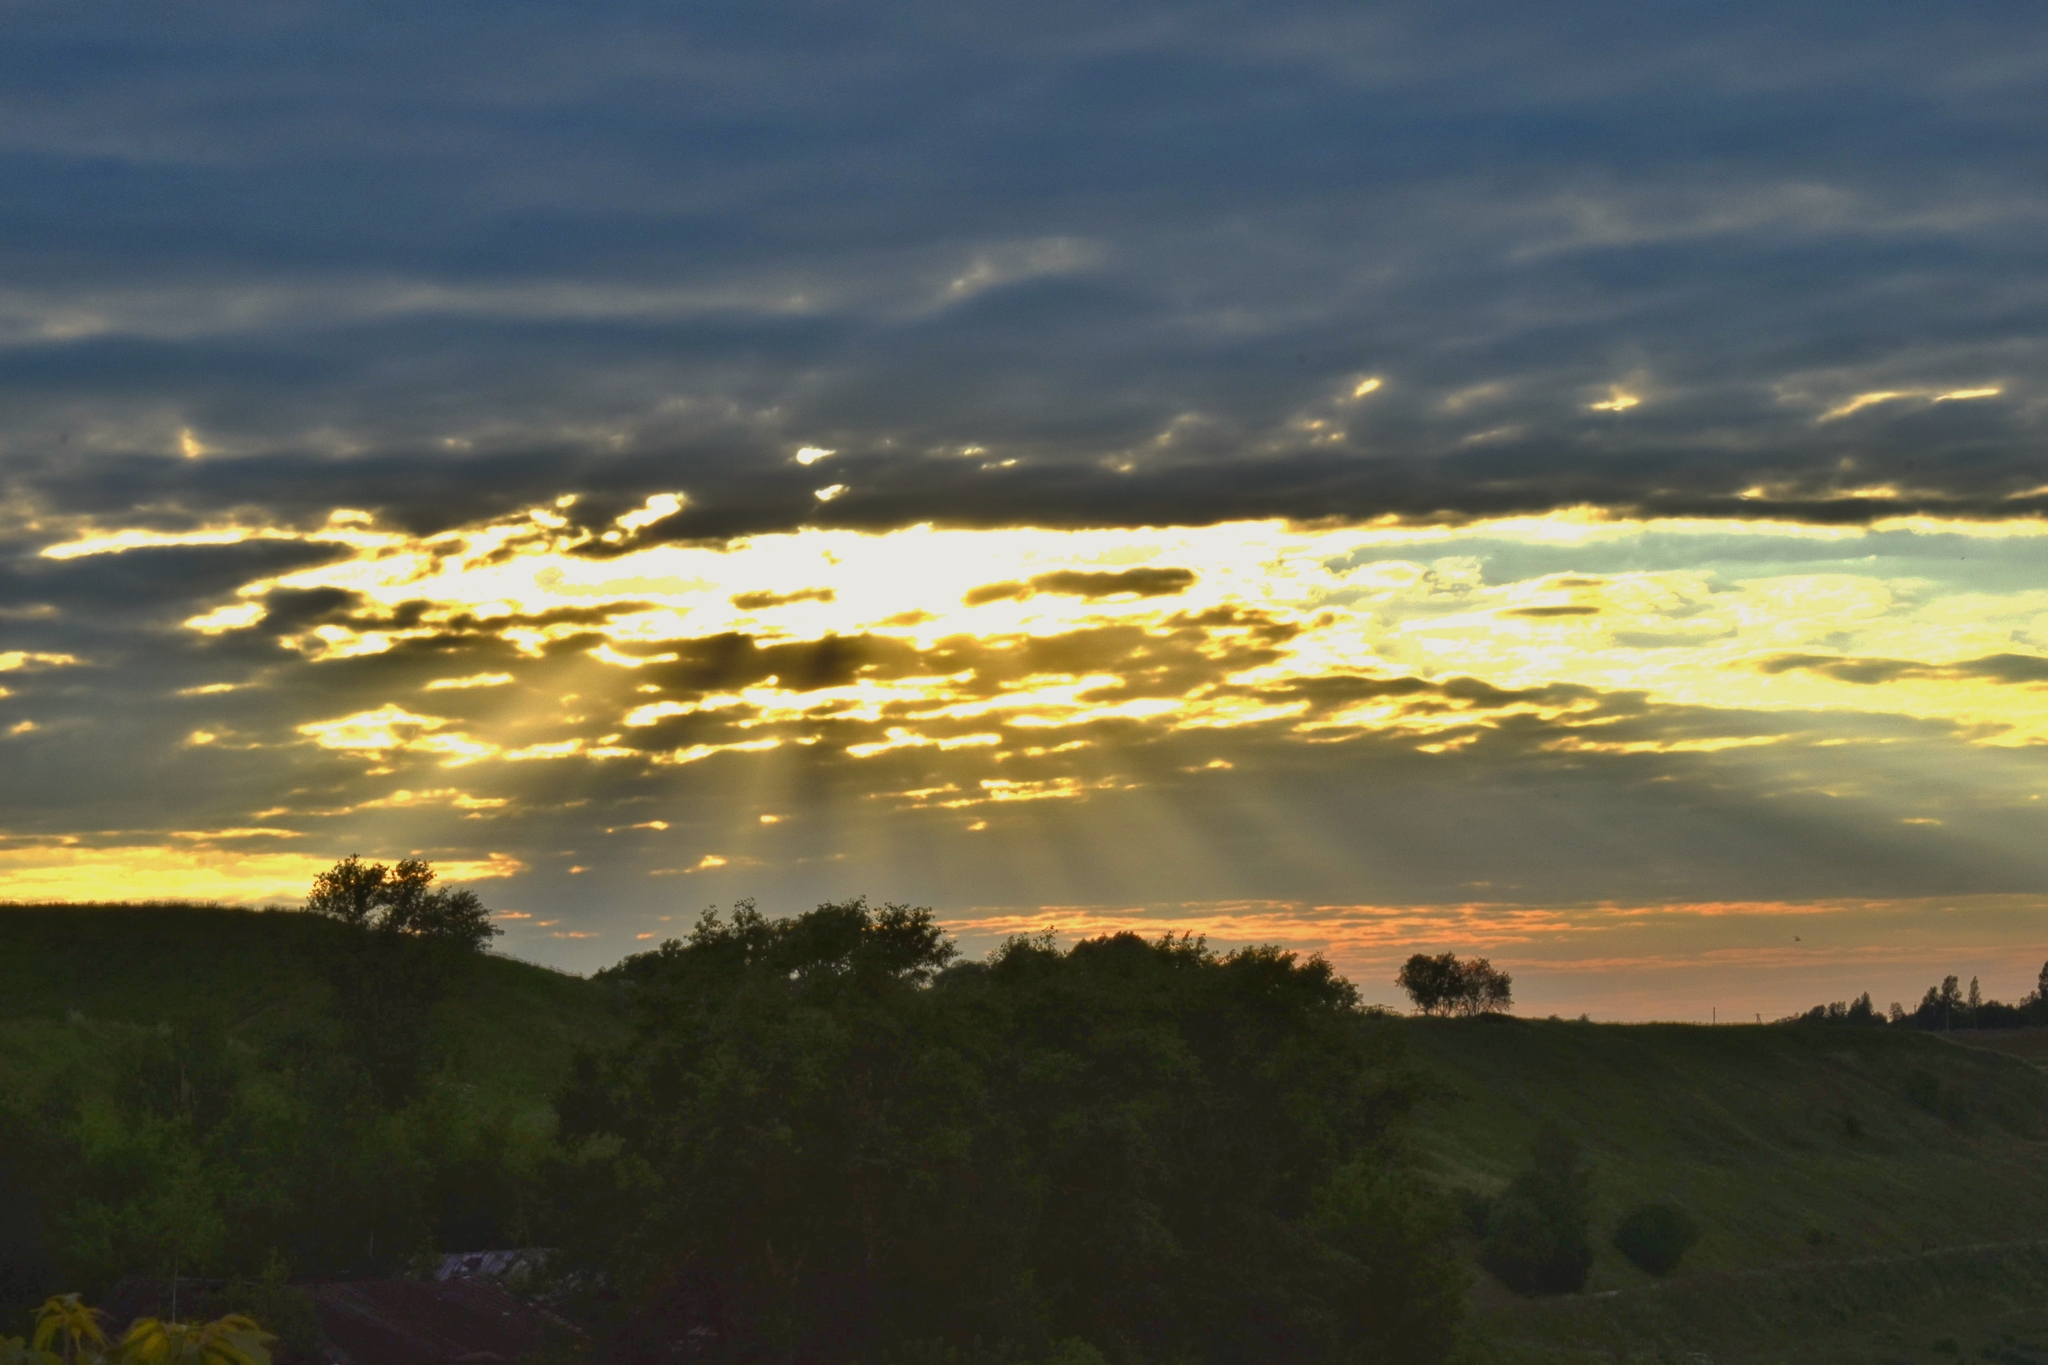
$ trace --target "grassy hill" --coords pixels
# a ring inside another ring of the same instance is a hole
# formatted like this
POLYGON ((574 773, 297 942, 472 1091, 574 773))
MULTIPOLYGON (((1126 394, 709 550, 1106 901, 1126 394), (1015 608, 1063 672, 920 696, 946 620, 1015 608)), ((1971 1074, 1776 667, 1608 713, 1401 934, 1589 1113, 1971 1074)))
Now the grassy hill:
MULTIPOLYGON (((1537 1128, 1554 1120, 1580 1141, 1592 1173, 1598 1253, 1586 1296, 1519 1301, 1482 1274, 1475 1279, 1473 1352, 1478 1359, 1552 1362, 1632 1359, 1954 1361, 1958 1352, 2011 1362, 2048 1359, 2023 1347, 2048 1339, 2048 1188, 2048 1034, 1956 1040, 1884 1029, 1596 1024, 1491 1018, 1407 1023, 1410 1059, 1428 1084, 1417 1132, 1428 1168, 1449 1187, 1494 1193, 1525 1164, 1537 1128), (1641 1201, 1669 1198, 1693 1212, 1705 1234, 1674 1278, 1653 1283, 1605 1244, 1620 1215, 1641 1201)), ((0 907, 0 1092, 19 1097, 49 1088, 111 1089, 122 1040, 160 1033, 164 1021, 220 1010, 233 1046, 264 1058, 334 1009, 318 961, 339 927, 299 915, 184 906, 0 907)), ((504 957, 473 960, 434 1016, 444 1075, 466 1098, 461 1108, 539 1135, 576 1046, 619 1040, 625 1027, 613 995, 598 984, 504 957)))
MULTIPOLYGON (((0 906, 0 1079, 12 1090, 31 1088, 48 1074, 98 1076, 109 1053, 108 1040, 200 1012, 219 1013, 236 1043, 256 1049, 332 1009, 331 991, 317 968, 322 954, 344 930, 314 916, 181 904, 115 905, 0 906)), ((531 1117, 543 1116, 577 1046, 617 1038, 623 1026, 605 991, 582 978, 505 957, 485 956, 472 962, 437 1011, 434 1028, 451 1070, 485 1108, 512 1107, 531 1117)))
POLYGON ((2016 1351, 2002 1336, 2048 1340, 2027 1309, 2048 1309, 2048 1241, 2048 1194, 2048 1072, 2013 1056, 1906 1031, 1817 1027, 1634 1025, 1483 1019, 1410 1023, 1411 1056, 1433 1087, 1421 1116, 1427 1160, 1449 1184, 1495 1192, 1525 1163, 1535 1130, 1553 1119, 1580 1141, 1591 1170, 1598 1250, 1587 1296, 1563 1302, 1516 1301, 1482 1275, 1475 1291, 1476 1318, 1488 1336, 1544 1359, 1606 1359, 1635 1346, 1737 1359, 1944 1360, 1936 1342, 2016 1351), (1605 1236, 1634 1204, 1668 1197, 1699 1220, 1704 1235, 1674 1280, 1657 1284, 1605 1245, 1605 1236))

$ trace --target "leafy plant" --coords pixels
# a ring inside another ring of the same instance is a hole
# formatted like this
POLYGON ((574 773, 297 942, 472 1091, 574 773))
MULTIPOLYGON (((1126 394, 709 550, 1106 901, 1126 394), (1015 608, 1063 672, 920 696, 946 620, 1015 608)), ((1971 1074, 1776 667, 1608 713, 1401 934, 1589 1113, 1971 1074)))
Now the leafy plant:
POLYGON ((34 1350, 48 1353, 70 1365, 85 1359, 95 1358, 105 1350, 107 1343, 95 1310, 85 1306, 77 1294, 51 1296, 38 1310, 31 1345, 34 1350))
POLYGON ((268 1343, 276 1339, 243 1314, 231 1314, 204 1324, 186 1325, 147 1317, 134 1323, 119 1343, 115 1365, 271 1365, 268 1343))
POLYGON ((32 1338, 25 1344, 19 1337, 0 1341, 0 1365, 270 1365, 269 1343, 276 1339, 246 1315, 230 1314, 205 1323, 183 1324, 151 1317, 137 1320, 111 1349, 99 1321, 100 1313, 84 1304, 77 1293, 49 1297, 37 1312, 32 1338))

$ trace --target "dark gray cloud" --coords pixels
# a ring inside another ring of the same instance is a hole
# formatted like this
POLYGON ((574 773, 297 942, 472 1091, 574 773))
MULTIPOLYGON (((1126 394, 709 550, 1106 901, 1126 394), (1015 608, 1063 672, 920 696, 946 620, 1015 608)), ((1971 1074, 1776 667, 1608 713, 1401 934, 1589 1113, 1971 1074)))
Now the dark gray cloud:
POLYGON ((1876 685, 1899 680, 1983 680, 2001 684, 2032 685, 2048 684, 2048 660, 2035 655, 1997 654, 1940 666, 1903 659, 1803 654, 1776 655, 1759 662, 1759 669, 1768 674, 1797 670, 1813 671, 1838 681, 1864 685, 1876 685))
POLYGON ((300 520, 352 505, 432 528, 577 490, 591 515, 680 487, 692 505, 649 534, 695 537, 804 524, 1148 524, 1256 515, 1451 518, 1591 503, 1652 513, 1856 521, 1911 508, 1974 516, 2040 512, 2044 286, 2039 186, 2044 19, 2021 6, 1790 5, 1771 12, 1580 3, 1539 12, 1490 0, 1457 5, 891 6, 760 5, 727 17, 633 4, 438 12, 237 4, 12 7, 0 86, 0 449, 13 502, 43 512, 202 518, 235 508, 300 520), (800 443, 836 450, 827 478, 787 460, 800 443), (209 455, 177 459, 185 430, 209 455))
POLYGON ((138 890, 186 849, 246 887, 280 851, 520 859, 491 900, 599 936, 579 965, 613 959, 663 914, 751 892, 780 907, 865 890, 955 908, 1083 901, 1641 901, 2030 892, 2041 884, 2042 540, 1917 528, 1838 538, 1742 523, 2048 514, 2048 14, 2013 4, 1794 3, 1771 7, 1503 1, 729 6, 18 2, 0 45, 0 878, 29 847, 145 851, 138 890), (1509 531, 1340 550, 1332 564, 1388 570, 1214 606, 1230 568, 1131 537, 1127 555, 941 565, 945 600, 864 614, 823 560, 719 584, 681 627, 636 631, 634 614, 674 587, 564 584, 561 564, 512 616, 475 601, 273 580, 354 553, 325 540, 144 547, 65 560, 39 553, 92 530, 304 532, 357 508, 381 530, 483 536, 494 521, 575 493, 556 544, 592 558, 798 527, 1162 527, 1286 517, 1442 524, 1585 505, 1726 528, 1582 539, 1509 531), (1000 715, 983 704, 1042 686, 1105 712, 1083 723, 1000 715), (1357 652, 1289 654, 1357 602, 1357 652), (1068 626, 955 634, 1047 606, 1087 613, 1068 626), (192 619, 243 602, 250 619, 209 634, 192 619), (920 710, 901 695, 942 684, 957 707, 920 710))

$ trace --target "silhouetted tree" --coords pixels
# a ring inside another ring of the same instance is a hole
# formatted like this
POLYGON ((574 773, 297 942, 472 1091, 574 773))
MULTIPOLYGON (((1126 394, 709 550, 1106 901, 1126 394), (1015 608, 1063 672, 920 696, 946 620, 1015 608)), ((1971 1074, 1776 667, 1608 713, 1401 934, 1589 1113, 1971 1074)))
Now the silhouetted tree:
MULTIPOLYGON (((1778 1022, 1792 1022, 1816 1024, 1843 1024, 1857 1026, 1877 1026, 1886 1023, 1885 1016, 1877 1011, 1867 991, 1852 1002, 1837 1001, 1826 1005, 1816 1005, 1802 1015, 1794 1015, 1778 1022)), ((1893 1005, 1894 1013, 1903 1014, 1898 1005, 1893 1005)))
POLYGON ((482 951, 500 931, 475 892, 435 886, 436 871, 424 860, 406 859, 391 867, 350 856, 316 877, 306 902, 306 910, 338 921, 351 930, 342 943, 322 949, 320 964, 336 994, 354 1054, 386 1104, 397 1106, 412 1097, 428 1065, 431 1016, 463 958, 482 951))
POLYGON ((1474 1015, 1504 1011, 1512 1005, 1511 976, 1492 967, 1489 960, 1479 957, 1462 963, 1452 952, 1434 956, 1415 954, 1405 964, 1395 980, 1408 993, 1418 1011, 1426 1015, 1474 1015))
POLYGON ((356 855, 351 855, 316 877, 305 908, 355 927, 444 943, 481 951, 502 929, 494 925, 476 892, 432 885, 438 876, 429 862, 408 858, 389 868, 380 863, 365 863, 356 855))

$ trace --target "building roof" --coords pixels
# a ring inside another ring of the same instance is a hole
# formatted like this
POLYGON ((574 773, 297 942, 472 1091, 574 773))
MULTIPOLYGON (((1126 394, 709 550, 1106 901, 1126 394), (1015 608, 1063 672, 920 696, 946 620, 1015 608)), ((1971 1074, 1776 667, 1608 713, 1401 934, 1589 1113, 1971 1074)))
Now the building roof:
POLYGON ((452 1362, 513 1362, 573 1335, 575 1330, 551 1314, 522 1302, 491 1282, 476 1278, 456 1278, 445 1281, 358 1281, 319 1283, 303 1287, 315 1306, 329 1349, 324 1353, 331 1365, 448 1365, 452 1362))

